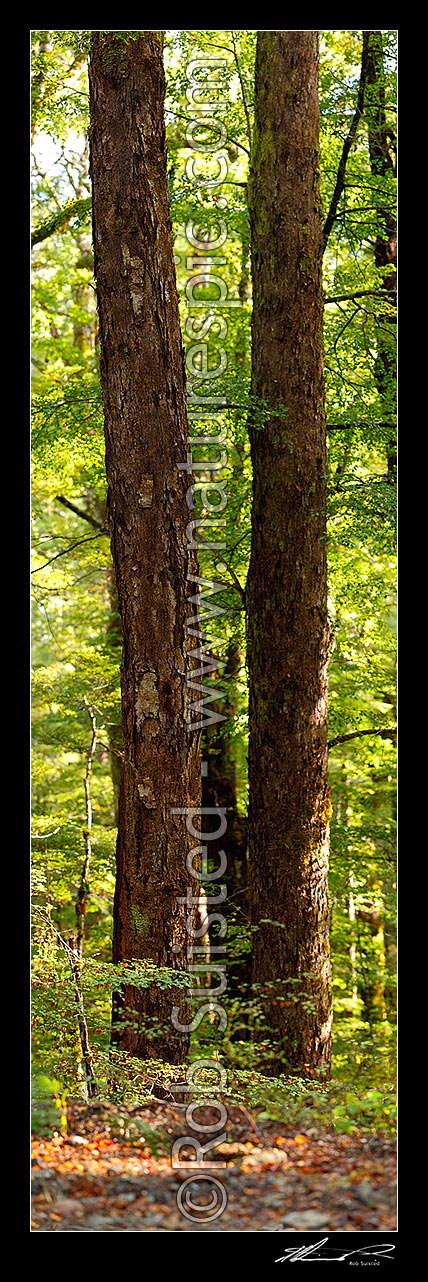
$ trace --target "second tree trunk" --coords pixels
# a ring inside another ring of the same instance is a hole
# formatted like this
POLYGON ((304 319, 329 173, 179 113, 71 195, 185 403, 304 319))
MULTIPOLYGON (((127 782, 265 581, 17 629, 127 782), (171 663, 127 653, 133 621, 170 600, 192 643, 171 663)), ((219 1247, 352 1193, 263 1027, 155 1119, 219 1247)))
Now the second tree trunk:
MULTIPOLYGON (((319 173, 318 33, 310 31, 258 32, 256 64, 254 134, 249 189, 253 275, 252 390, 254 410, 250 430, 253 473, 252 543, 247 591, 250 740, 249 745, 249 861, 255 995, 261 996, 274 1054, 266 1071, 276 1074, 291 1067, 306 1071, 330 1065, 331 1015, 328 910, 329 797, 327 771, 327 677, 328 643, 326 568, 326 439, 323 368, 322 232, 319 173)), ((262 1026, 257 1034, 264 1042, 269 1034, 262 1026)))

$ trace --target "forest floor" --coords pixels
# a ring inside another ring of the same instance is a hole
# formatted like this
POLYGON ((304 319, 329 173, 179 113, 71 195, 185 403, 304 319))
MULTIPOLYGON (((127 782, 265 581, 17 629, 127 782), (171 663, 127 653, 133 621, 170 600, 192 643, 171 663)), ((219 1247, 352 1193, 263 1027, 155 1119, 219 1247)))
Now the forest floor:
MULTIPOLYGON (((227 1142, 214 1150, 217 1159, 228 1164, 217 1171, 229 1200, 219 1219, 207 1224, 187 1220, 177 1206, 176 1193, 190 1171, 172 1169, 170 1151, 175 1139, 189 1132, 185 1122, 185 1105, 156 1100, 128 1110, 117 1104, 67 1102, 67 1132, 56 1131, 32 1141, 32 1232, 206 1232, 367 1231, 396 1230, 395 1141, 372 1133, 339 1134, 332 1130, 312 1128, 300 1132, 275 1120, 258 1120, 240 1106, 228 1105, 227 1142)), ((218 1124, 218 1112, 204 1106, 196 1115, 200 1125, 218 1124)), ((213 1130, 196 1136, 202 1145, 213 1138, 213 1130)), ((192 1157, 192 1150, 182 1147, 181 1160, 192 1157)), ((197 1185, 192 1195, 196 1202, 202 1191, 197 1185)))

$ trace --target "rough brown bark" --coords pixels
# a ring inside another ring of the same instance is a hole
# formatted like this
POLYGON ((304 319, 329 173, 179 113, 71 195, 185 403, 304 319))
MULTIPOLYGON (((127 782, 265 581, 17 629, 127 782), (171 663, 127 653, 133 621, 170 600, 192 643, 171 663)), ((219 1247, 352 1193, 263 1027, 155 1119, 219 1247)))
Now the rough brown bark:
POLYGON ((260 986, 275 1053, 267 1071, 278 1073, 290 1065, 307 1071, 330 1066, 331 1017, 328 909, 329 797, 327 771, 327 682, 328 636, 326 588, 326 435, 323 370, 322 235, 319 175, 318 32, 306 31, 258 32, 255 89, 255 121, 249 190, 253 273, 252 392, 261 407, 250 426, 253 479, 252 547, 247 589, 250 740, 249 745, 249 854, 251 917, 256 929, 253 946, 253 982, 260 986), (265 918, 282 925, 261 924, 265 918))
MULTIPOLYGON (((177 466, 187 455, 187 425, 182 354, 168 196, 164 122, 164 80, 161 33, 148 31, 126 42, 122 33, 93 33, 90 63, 91 167, 93 194, 93 229, 98 301, 111 543, 123 634, 121 680, 122 700, 123 764, 117 848, 117 873, 114 912, 113 960, 150 957, 157 965, 185 969, 185 909, 177 904, 177 896, 185 896, 189 878, 185 865, 186 847, 184 818, 170 813, 172 807, 201 804, 196 736, 186 733, 186 662, 187 572, 196 573, 196 563, 188 556, 186 539, 188 478, 177 466)), ((171 1023, 171 1007, 179 1001, 178 990, 152 988, 143 990, 125 989, 121 1013, 127 1017, 113 1033, 122 1048, 140 1057, 154 1056, 180 1063, 187 1049, 188 1036, 175 1033, 171 1023)), ((188 1008, 182 1000, 179 1017, 184 1024, 188 1008)), ((116 1024, 120 1013, 117 1001, 114 1010, 116 1024)))

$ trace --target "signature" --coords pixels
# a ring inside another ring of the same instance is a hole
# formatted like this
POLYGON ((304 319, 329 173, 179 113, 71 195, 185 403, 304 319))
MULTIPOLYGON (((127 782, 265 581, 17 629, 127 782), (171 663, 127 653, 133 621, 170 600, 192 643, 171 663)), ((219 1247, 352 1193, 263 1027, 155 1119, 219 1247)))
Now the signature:
POLYGON ((287 1249, 284 1254, 276 1259, 276 1263, 288 1261, 294 1262, 304 1260, 315 1261, 328 1260, 343 1261, 354 1255, 369 1257, 370 1256, 388 1258, 392 1258, 392 1253, 395 1249, 394 1245, 386 1243, 376 1243, 350 1251, 343 1251, 341 1247, 327 1246, 328 1236, 318 1242, 307 1246, 303 1246, 296 1249, 292 1248, 287 1249))

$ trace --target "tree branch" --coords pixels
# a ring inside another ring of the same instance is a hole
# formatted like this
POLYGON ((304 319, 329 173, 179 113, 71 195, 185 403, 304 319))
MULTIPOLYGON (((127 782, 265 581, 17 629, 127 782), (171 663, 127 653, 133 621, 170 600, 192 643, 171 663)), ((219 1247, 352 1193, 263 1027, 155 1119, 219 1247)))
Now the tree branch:
POLYGON ((363 40, 360 79, 356 107, 349 131, 344 143, 335 186, 328 214, 323 227, 323 252, 325 252, 330 233, 333 227, 339 202, 344 185, 346 166, 349 153, 354 140, 359 121, 363 112, 365 87, 367 78, 368 66, 369 33, 363 30, 363 40))
POLYGON ((329 749, 358 737, 369 736, 379 736, 384 739, 393 738, 397 731, 397 726, 391 726, 393 727, 375 728, 352 732, 344 735, 337 736, 328 742, 329 749))
POLYGON ((64 506, 82 519, 86 520, 89 523, 96 529, 100 530, 100 532, 105 532, 101 522, 85 511, 79 508, 73 503, 67 499, 62 495, 58 495, 54 498, 64 506))
POLYGON ((251 153, 252 143, 252 138, 251 125, 247 101, 237 52, 234 31, 231 31, 233 44, 234 58, 240 83, 244 109, 247 125, 247 133, 249 144, 250 153, 251 153))
POLYGON ((88 217, 92 207, 92 199, 89 197, 85 199, 77 199, 72 201, 61 210, 47 219, 34 230, 31 235, 31 245, 32 249, 36 245, 52 235, 57 231, 62 231, 66 229, 71 219, 76 218, 76 227, 80 227, 81 225, 88 217))
MULTIPOLYGON (((341 424, 335 423, 327 423, 326 428, 327 432, 346 430, 351 430, 360 427, 368 427, 395 428, 395 424, 385 421, 378 420, 370 422, 366 422, 357 418, 356 420, 341 424)), ((238 403, 228 403, 221 405, 221 410, 238 410, 247 413, 248 407, 248 402, 238 403)), ((336 300, 327 300, 331 302, 336 300)))
MULTIPOLYGON (((192 123, 193 118, 189 116, 182 112, 177 112, 168 107, 168 113, 176 118, 180 118, 185 120, 189 123, 192 123)), ((237 147, 245 152, 249 156, 250 154, 248 148, 243 144, 233 137, 228 133, 228 141, 234 143, 237 147)), ((238 184, 241 185, 247 185, 245 184, 238 184)))
POLYGON ((385 302, 385 290, 368 289, 331 297, 324 297, 324 305, 335 304, 344 301, 353 301, 358 298, 368 296, 373 296, 382 298, 385 302))
POLYGON ((332 432, 346 430, 353 430, 366 427, 376 427, 393 429, 395 428, 395 424, 385 421, 364 422, 364 420, 355 420, 347 423, 339 424, 327 424, 326 428, 327 432, 332 432))
POLYGON ((244 588, 238 579, 233 569, 227 561, 222 557, 218 559, 218 564, 224 567, 229 573, 236 589, 240 596, 241 600, 245 603, 245 590, 244 588))
POLYGON ((34 574, 39 572, 60 557, 66 555, 75 548, 87 542, 108 534, 107 529, 100 529, 99 533, 77 541, 71 544, 66 548, 56 554, 40 566, 30 572, 34 574))

